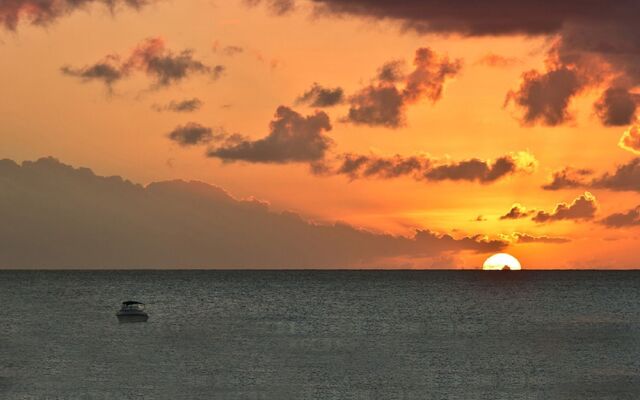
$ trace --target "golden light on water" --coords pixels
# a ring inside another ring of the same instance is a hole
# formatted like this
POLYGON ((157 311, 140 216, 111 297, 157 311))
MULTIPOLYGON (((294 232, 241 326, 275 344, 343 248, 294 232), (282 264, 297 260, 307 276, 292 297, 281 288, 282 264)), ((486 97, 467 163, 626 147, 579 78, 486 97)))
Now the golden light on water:
POLYGON ((499 253, 491 256, 484 262, 483 266, 483 270, 521 270, 521 264, 516 258, 511 255, 504 253, 499 253))

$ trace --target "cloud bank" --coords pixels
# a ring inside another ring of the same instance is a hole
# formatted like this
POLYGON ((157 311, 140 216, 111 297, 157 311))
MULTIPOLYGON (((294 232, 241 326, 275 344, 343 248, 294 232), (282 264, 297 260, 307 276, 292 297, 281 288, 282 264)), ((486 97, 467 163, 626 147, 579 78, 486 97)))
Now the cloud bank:
POLYGON ((466 251, 485 253, 500 251, 507 246, 508 242, 476 236, 456 238, 426 230, 418 230, 412 238, 372 233, 343 224, 319 224, 308 222, 296 214, 271 212, 266 204, 256 201, 237 200, 220 188, 197 182, 172 181, 152 183, 146 186, 137 185, 119 177, 99 177, 86 168, 74 168, 49 158, 32 162, 26 161, 20 165, 10 160, 0 160, 0 247, 0 268, 177 268, 182 267, 205 268, 331 268, 384 266, 385 259, 401 257, 435 257, 443 254, 466 251))

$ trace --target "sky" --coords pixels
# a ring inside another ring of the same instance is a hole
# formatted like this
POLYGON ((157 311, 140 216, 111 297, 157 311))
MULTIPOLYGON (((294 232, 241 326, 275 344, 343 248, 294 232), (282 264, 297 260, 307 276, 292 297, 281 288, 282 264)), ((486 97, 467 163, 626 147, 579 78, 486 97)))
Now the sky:
POLYGON ((611 4, 573 0, 563 2, 487 0, 481 8, 468 1, 314 0, 9 0, 0 2, 0 134, 0 196, 3 245, 0 249, 0 267, 144 267, 479 268, 492 253, 503 251, 517 256, 524 268, 636 268, 640 222, 640 128, 635 111, 640 100, 640 30, 635 21, 640 9, 636 1, 624 0, 611 4), (70 254, 81 245, 87 250, 70 254))

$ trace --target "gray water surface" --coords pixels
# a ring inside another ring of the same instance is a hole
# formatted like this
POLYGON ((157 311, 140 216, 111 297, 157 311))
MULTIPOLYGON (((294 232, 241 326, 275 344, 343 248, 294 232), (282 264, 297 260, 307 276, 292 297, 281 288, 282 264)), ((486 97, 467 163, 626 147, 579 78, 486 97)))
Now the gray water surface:
POLYGON ((87 271, 0 271, 0 399, 429 399, 636 399, 640 397, 640 272, 553 272, 526 271, 501 273, 474 271, 87 271), (147 323, 119 324, 114 314, 121 301, 131 299, 146 302, 150 318, 147 323))

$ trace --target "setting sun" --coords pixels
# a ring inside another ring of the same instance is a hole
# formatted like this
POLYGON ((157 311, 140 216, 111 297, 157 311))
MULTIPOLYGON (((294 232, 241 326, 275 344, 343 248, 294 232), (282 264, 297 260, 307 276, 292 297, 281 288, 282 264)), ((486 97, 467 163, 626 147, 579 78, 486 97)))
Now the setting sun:
POLYGON ((518 260, 514 257, 508 254, 504 253, 499 253, 491 256, 484 262, 483 266, 483 270, 521 270, 521 266, 518 260))

